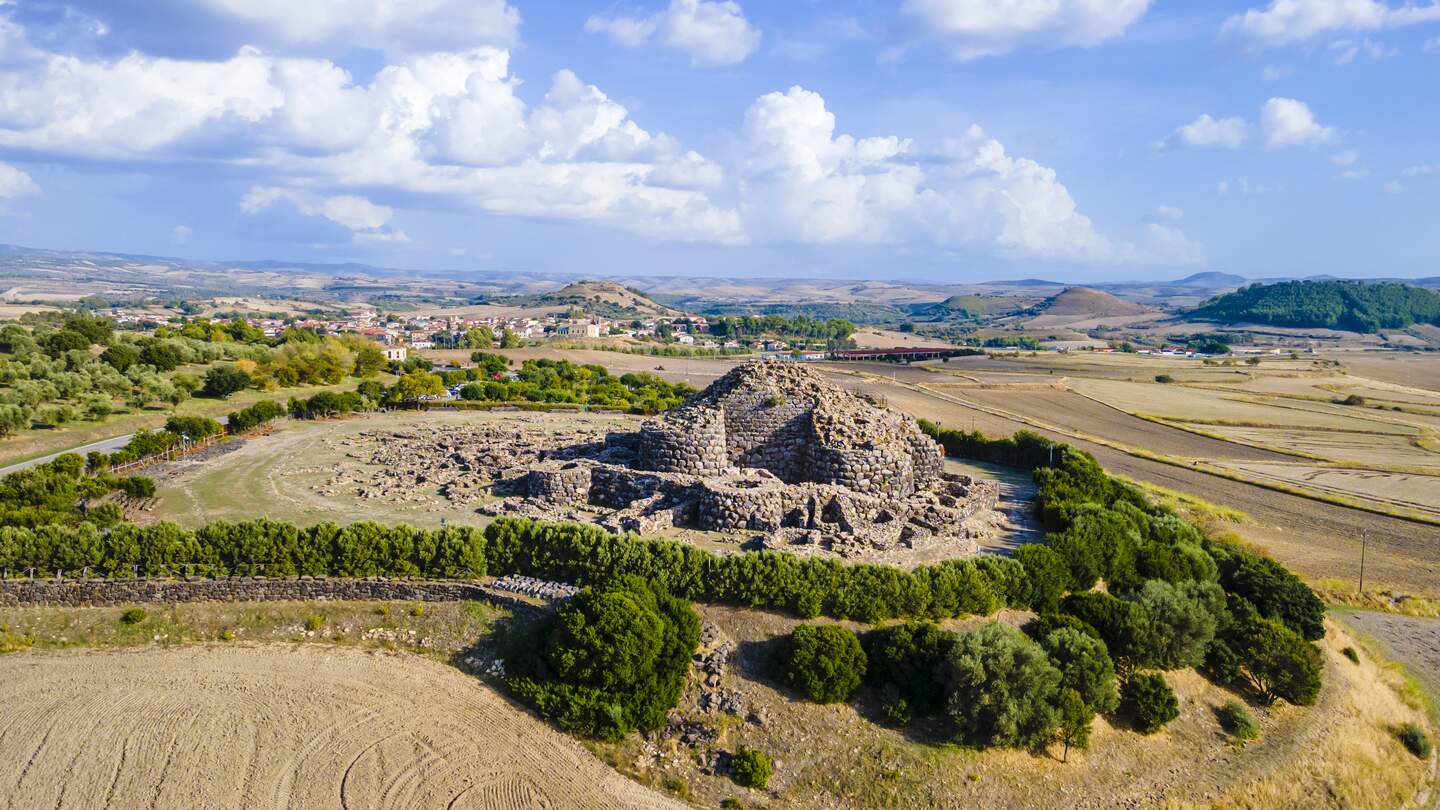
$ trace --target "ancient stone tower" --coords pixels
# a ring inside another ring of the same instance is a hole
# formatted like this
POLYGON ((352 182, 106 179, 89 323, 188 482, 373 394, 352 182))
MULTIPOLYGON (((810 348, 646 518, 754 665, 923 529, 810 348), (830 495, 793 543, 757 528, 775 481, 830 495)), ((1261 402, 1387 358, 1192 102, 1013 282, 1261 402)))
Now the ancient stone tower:
POLYGON ((943 470, 941 450, 910 418, 833 384, 812 368, 784 361, 757 360, 735 368, 684 405, 644 424, 638 443, 640 465, 646 469, 709 476, 733 467, 766 469, 786 483, 810 482, 841 485, 859 492, 906 497, 938 480, 943 470))

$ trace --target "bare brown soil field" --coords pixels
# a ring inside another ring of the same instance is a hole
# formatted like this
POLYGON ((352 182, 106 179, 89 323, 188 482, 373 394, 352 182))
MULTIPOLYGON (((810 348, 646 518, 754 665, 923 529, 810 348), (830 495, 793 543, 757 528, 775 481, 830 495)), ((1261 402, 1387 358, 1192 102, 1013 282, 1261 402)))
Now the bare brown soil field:
POLYGON ((0 658, 0 676, 7 684, 6 711, 0 725, 0 791, 12 807, 285 808, 636 808, 684 807, 616 774, 574 742, 519 709, 479 681, 442 664, 410 655, 305 646, 253 645, 11 654, 0 658))
POLYGON ((1374 379, 1395 384, 1420 388, 1440 392, 1440 355, 1433 353, 1374 353, 1347 352, 1330 355, 1332 359, 1340 360, 1350 373, 1356 376, 1374 379))
POLYGON ((1415 617, 1373 611, 1351 610, 1340 610, 1335 612, 1341 621, 1380 641, 1389 657, 1408 666, 1415 675, 1430 691, 1432 695, 1440 696, 1440 619, 1415 617))
MULTIPOLYGON (((1061 763, 1059 748, 1039 753, 1005 750, 975 751, 942 744, 943 728, 922 722, 904 731, 878 723, 878 707, 864 703, 820 706, 776 684, 769 672, 772 639, 793 629, 797 620, 738 608, 702 607, 702 615, 738 645, 719 687, 737 692, 747 714, 764 720, 744 723, 701 709, 693 682, 680 707, 686 721, 715 730, 714 748, 729 751, 742 744, 771 753, 777 764, 768 792, 749 791, 743 800, 751 807, 798 808, 938 808, 1283 807, 1388 808, 1398 806, 1422 786, 1428 767, 1404 754, 1389 725, 1422 717, 1396 694, 1390 674, 1369 660, 1353 666, 1338 651, 1354 642, 1337 626, 1323 642, 1326 682, 1317 706, 1303 709, 1282 705, 1251 708, 1261 728, 1261 740, 1239 747, 1219 727, 1214 710, 1234 696, 1186 670, 1166 674, 1180 701, 1180 717, 1159 734, 1146 737, 1098 717, 1088 752, 1070 751, 1068 763, 1061 763)), ((632 738, 605 750, 604 756, 650 784, 685 782, 692 796, 711 807, 737 791, 725 778, 702 774, 685 750, 652 745, 632 738)), ((953 629, 977 626, 985 619, 946 623, 953 629)), ((1014 624, 1027 618, 1022 614, 1001 614, 998 619, 1014 624)))
POLYGON ((1187 458, 1269 461, 1295 461, 1296 456, 1210 438, 1135 417, 1075 393, 1064 391, 1021 391, 1001 389, 968 389, 954 393, 960 398, 1092 435, 1110 438, 1154 452, 1187 458))

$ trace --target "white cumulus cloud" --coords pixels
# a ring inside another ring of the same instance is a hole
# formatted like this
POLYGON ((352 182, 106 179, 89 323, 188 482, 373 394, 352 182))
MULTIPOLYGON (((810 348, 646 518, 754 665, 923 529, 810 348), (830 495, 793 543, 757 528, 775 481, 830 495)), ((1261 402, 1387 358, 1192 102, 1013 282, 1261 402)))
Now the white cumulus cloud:
POLYGON ((1344 32, 1372 32, 1431 22, 1440 22, 1440 4, 1407 2, 1395 6, 1378 0, 1273 0, 1263 9, 1251 9, 1228 18, 1222 29, 1226 35, 1240 37, 1260 47, 1276 46, 1305 41, 1322 35, 1344 32))
POLYGON ((1248 136, 1248 123, 1241 117, 1229 117, 1217 119, 1207 114, 1202 114, 1193 121, 1178 128, 1168 143, 1172 143, 1195 148, 1210 148, 1239 149, 1244 145, 1248 136))
POLYGON ((1007 54, 1023 48, 1048 49, 1067 47, 1091 47, 1120 36, 1147 12, 1151 0, 905 0, 901 10, 915 25, 921 38, 938 41, 959 61, 1007 54))
POLYGON ((585 23, 585 31, 605 35, 618 45, 629 48, 638 48, 652 41, 664 47, 686 52, 695 66, 713 66, 735 64, 747 58, 759 45, 761 34, 746 18, 740 5, 732 0, 672 0, 667 7, 648 16, 638 17, 612 17, 592 16, 585 23))
POLYGON ((250 189, 240 202, 242 212, 253 215, 265 210, 282 201, 287 202, 305 216, 322 217, 350 231, 358 238, 377 238, 384 241, 404 241, 404 233, 386 229, 394 214, 393 209, 373 203, 359 195, 344 195, 324 196, 307 191, 269 186, 258 186, 250 189))
POLYGON ((1261 125, 1267 147, 1272 149, 1289 146, 1307 146, 1328 144, 1339 140, 1339 132, 1332 127, 1319 124, 1310 108, 1305 103, 1293 99, 1276 97, 1268 100, 1261 110, 1261 125))
POLYGON ((762 96, 747 111, 742 135, 746 157, 738 168, 745 225, 759 240, 816 243, 923 243, 945 248, 974 248, 1001 255, 1094 262, 1193 261, 1193 246, 1176 239, 1177 233, 1148 231, 1153 243, 1140 247, 1112 241, 1094 228, 1053 170, 1028 159, 1009 155, 1003 146, 976 126, 928 151, 903 136, 856 137, 836 133, 836 120, 819 94, 797 86, 762 96))
POLYGON ((0 163, 0 199, 8 199, 37 193, 39 188, 28 174, 22 170, 4 163, 0 163))

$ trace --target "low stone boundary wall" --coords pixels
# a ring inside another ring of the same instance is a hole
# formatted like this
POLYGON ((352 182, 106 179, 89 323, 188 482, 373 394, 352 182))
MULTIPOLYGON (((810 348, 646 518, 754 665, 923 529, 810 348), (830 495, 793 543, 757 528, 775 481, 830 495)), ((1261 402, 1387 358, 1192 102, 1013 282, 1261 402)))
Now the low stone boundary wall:
POLYGON ((93 607, 158 603, 333 600, 357 601, 374 600, 439 601, 477 600, 490 602, 517 611, 535 611, 543 609, 539 605, 479 582, 462 581, 407 580, 378 578, 358 579, 311 577, 290 578, 232 577, 231 578, 182 580, 164 579, 0 580, 0 606, 93 607))

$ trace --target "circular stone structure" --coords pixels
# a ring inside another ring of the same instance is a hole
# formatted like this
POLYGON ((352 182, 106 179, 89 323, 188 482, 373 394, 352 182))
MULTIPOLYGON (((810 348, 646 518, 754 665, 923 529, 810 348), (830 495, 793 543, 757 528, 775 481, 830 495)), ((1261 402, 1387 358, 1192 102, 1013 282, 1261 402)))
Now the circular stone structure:
POLYGON ((765 469, 786 483, 838 484, 856 492, 906 497, 939 481, 944 466, 938 445, 921 431, 915 420, 829 382, 819 372, 797 363, 762 359, 735 368, 685 404, 644 425, 639 442, 640 466, 653 471, 711 475, 728 466, 765 469))

